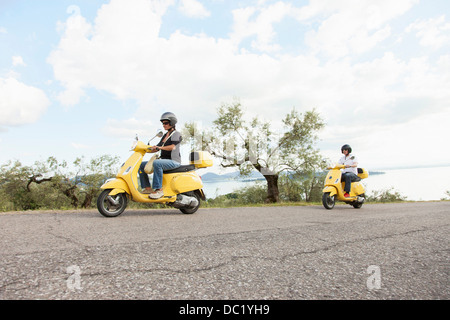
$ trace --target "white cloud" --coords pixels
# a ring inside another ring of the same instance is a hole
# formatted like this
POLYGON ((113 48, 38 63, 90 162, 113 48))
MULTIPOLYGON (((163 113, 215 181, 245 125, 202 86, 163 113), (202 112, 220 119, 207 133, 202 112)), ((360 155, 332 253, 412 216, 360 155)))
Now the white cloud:
POLYGON ((320 21, 319 27, 315 30, 309 31, 306 36, 306 41, 315 53, 324 53, 332 58, 338 58, 346 56, 350 54, 358 54, 366 52, 371 49, 384 40, 390 35, 390 27, 386 24, 393 19, 401 15, 411 8, 419 0, 399 0, 394 2, 389 0, 370 0, 366 1, 352 0, 343 0, 339 1, 329 0, 311 0, 309 5, 299 10, 298 19, 305 22, 312 21, 320 21))
POLYGON ((0 27, 0 34, 7 34, 8 33, 6 28, 4 27, 0 27))
POLYGON ((158 121, 151 122, 147 119, 156 119, 163 111, 172 111, 178 115, 180 122, 197 120, 207 122, 216 117, 216 108, 238 96, 250 116, 259 115, 269 120, 279 119, 293 107, 303 110, 315 107, 324 116, 327 123, 327 141, 340 147, 344 140, 365 143, 376 154, 382 154, 376 142, 377 135, 394 134, 399 141, 409 138, 415 116, 426 116, 430 125, 435 113, 445 114, 450 96, 450 57, 446 55, 433 60, 420 57, 403 59, 395 51, 377 52, 371 60, 351 60, 362 53, 369 52, 392 34, 390 22, 405 13, 417 0, 372 0, 363 4, 358 0, 326 1, 311 0, 307 6, 299 8, 282 1, 269 5, 261 2, 253 7, 244 7, 233 11, 234 25, 228 38, 216 38, 206 35, 187 35, 178 30, 165 39, 159 36, 163 15, 170 4, 141 0, 126 2, 114 0, 99 10, 95 23, 90 24, 81 16, 69 18, 62 26, 61 42, 48 58, 55 71, 55 78, 66 88, 60 96, 62 102, 74 105, 85 95, 85 89, 92 88, 109 93, 121 100, 135 99, 140 107, 126 120, 109 120, 103 131, 107 135, 127 139, 137 133, 144 138, 151 136, 160 125, 158 121), (277 54, 280 48, 276 41, 275 25, 284 19, 293 17, 307 29, 307 42, 310 50, 298 56, 277 54), (252 39, 253 50, 239 49, 245 39, 252 39), (332 59, 324 60, 323 55, 330 55, 332 59))
POLYGON ((426 97, 449 83, 445 80, 446 70, 432 70, 431 62, 417 63, 398 60, 393 53, 385 53, 382 58, 355 64, 346 58, 322 62, 312 54, 305 55, 273 57, 238 49, 241 40, 256 34, 255 46, 264 51, 277 48, 273 41, 273 24, 287 17, 295 16, 303 21, 322 15, 328 16, 316 32, 319 37, 334 28, 345 31, 337 43, 344 43, 342 52, 367 50, 390 34, 390 29, 386 22, 406 11, 417 0, 400 0, 393 5, 390 1, 372 1, 368 7, 355 0, 347 0, 344 5, 329 1, 327 6, 320 1, 311 1, 309 6, 298 9, 287 3, 281 2, 266 6, 244 8, 233 11, 235 22, 230 39, 218 39, 204 35, 189 36, 176 31, 167 39, 159 37, 162 16, 167 8, 161 5, 158 11, 146 0, 135 0, 132 5, 116 0, 102 7, 93 25, 88 24, 82 16, 68 18, 58 49, 51 53, 49 60, 55 71, 55 76, 66 88, 60 97, 62 102, 75 105, 84 94, 84 90, 91 87, 111 93, 119 99, 136 99, 139 103, 140 109, 135 116, 148 117, 151 110, 159 113, 168 109, 192 117, 188 110, 203 110, 201 115, 208 119, 215 115, 215 107, 235 96, 240 97, 251 113, 257 113, 264 109, 269 118, 293 107, 317 107, 325 113, 338 107, 352 116, 373 121, 381 120, 384 113, 404 98, 403 89, 417 97, 420 91, 426 97), (426 75, 433 87, 424 83, 421 89, 420 75, 426 75), (345 27, 340 27, 338 23, 344 23, 345 27), (363 33, 357 30, 363 26, 363 33))
POLYGON ((450 44, 450 22, 446 22, 445 14, 437 18, 425 20, 420 19, 408 26, 407 31, 408 32, 416 31, 416 36, 420 39, 419 43, 423 46, 427 47, 431 47, 433 49, 438 49, 446 45, 450 44))
POLYGON ((195 0, 180 0, 179 10, 184 14, 189 17, 196 18, 206 18, 210 16, 211 14, 199 1, 195 0))
POLYGON ((273 43, 276 34, 274 30, 274 24, 283 20, 285 17, 293 14, 293 6, 290 4, 281 1, 269 6, 253 7, 246 7, 233 10, 234 23, 233 27, 233 31, 229 38, 237 45, 247 38, 254 36, 256 36, 256 40, 252 41, 252 47, 257 50, 263 52, 274 52, 279 51, 280 48, 278 44, 273 43))
POLYGON ((25 84, 12 77, 7 78, 0 78, 0 126, 14 126, 32 123, 38 120, 42 114, 46 111, 50 103, 45 93, 39 89, 25 84))
POLYGON ((12 59, 13 66, 26 66, 26 64, 24 62, 22 57, 20 56, 13 56, 12 59))
POLYGON ((439 113, 425 114, 420 117, 398 124, 380 127, 364 137, 353 139, 353 141, 358 148, 358 153, 364 156, 364 162, 369 166, 373 168, 387 168, 418 165, 426 165, 430 163, 439 164, 448 164, 449 157, 443 156, 446 152, 442 150, 443 145, 442 140, 438 137, 443 137, 448 136, 448 121, 450 118, 450 110, 447 109, 439 113), (427 155, 426 159, 418 159, 412 155, 419 155, 424 147, 427 151, 427 155))
POLYGON ((92 147, 84 144, 83 144, 72 142, 71 144, 73 148, 78 149, 89 149, 92 147))
POLYGON ((108 4, 102 6, 98 13, 95 25, 91 25, 80 15, 70 17, 62 26, 63 34, 57 49, 48 57, 48 62, 53 65, 55 79, 59 80, 65 87, 65 91, 60 94, 59 99, 65 105, 74 105, 78 103, 83 95, 86 88, 92 87, 112 93, 119 99, 133 98, 133 87, 140 82, 147 72, 155 72, 154 67, 157 63, 155 54, 160 50, 156 42, 161 22, 161 14, 166 10, 162 2, 141 0, 135 0, 132 4, 124 1, 113 0, 108 4))
POLYGON ((155 135, 156 133, 155 125, 158 125, 151 121, 145 120, 139 120, 135 118, 130 118, 122 120, 114 119, 107 119, 107 125, 103 128, 103 132, 109 136, 120 138, 129 139, 138 135, 143 142, 145 139, 155 135))
POLYGON ((94 88, 111 93, 119 99, 135 99, 140 103, 141 109, 140 114, 148 115, 151 109, 161 112, 168 109, 189 114, 187 110, 198 109, 208 110, 202 114, 211 116, 220 102, 234 96, 259 96, 262 88, 270 84, 277 75, 279 62, 267 56, 247 53, 238 53, 233 41, 226 39, 216 39, 205 35, 187 36, 175 31, 167 40, 158 36, 161 23, 161 11, 159 14, 148 5, 149 1, 139 0, 129 4, 117 0, 103 6, 99 11, 94 25, 88 24, 82 16, 70 17, 64 25, 63 34, 56 50, 52 52, 48 60, 53 66, 56 80, 60 81, 66 89, 60 95, 60 101, 65 104, 76 105, 83 96, 86 88, 94 88))

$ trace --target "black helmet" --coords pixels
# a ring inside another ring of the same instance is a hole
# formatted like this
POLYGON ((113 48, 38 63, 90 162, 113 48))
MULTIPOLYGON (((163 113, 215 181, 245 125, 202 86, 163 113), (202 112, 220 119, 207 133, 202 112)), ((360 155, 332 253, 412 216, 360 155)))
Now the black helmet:
POLYGON ((167 120, 171 123, 170 124, 172 127, 176 125, 177 121, 177 117, 171 112, 166 112, 162 114, 160 120, 161 122, 165 120, 167 120))
POLYGON ((348 150, 349 154, 352 153, 352 149, 350 145, 348 144, 346 144, 341 147, 341 152, 343 152, 343 150, 348 150))

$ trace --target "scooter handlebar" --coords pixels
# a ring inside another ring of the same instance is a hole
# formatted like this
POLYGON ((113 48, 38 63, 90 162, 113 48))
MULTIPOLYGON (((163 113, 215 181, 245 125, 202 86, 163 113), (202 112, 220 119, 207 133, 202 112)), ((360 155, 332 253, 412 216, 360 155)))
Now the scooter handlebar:
POLYGON ((334 166, 330 166, 326 168, 330 170, 333 169, 344 169, 345 167, 345 165, 341 164, 335 164, 334 166))

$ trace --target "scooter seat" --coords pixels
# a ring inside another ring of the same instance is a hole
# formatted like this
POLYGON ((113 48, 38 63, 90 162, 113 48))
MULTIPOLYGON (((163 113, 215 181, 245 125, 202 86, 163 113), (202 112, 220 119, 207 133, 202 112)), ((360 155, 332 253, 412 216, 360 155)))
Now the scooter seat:
POLYGON ((195 165, 181 165, 181 166, 175 169, 174 169, 163 171, 164 174, 179 173, 193 171, 195 170, 195 165))

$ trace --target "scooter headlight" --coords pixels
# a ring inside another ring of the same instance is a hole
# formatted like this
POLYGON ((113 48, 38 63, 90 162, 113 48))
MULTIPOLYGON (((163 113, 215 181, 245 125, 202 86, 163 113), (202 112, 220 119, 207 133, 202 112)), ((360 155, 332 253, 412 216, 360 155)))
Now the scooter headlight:
POLYGON ((130 151, 132 151, 136 148, 138 141, 134 141, 132 144, 131 149, 130 147, 130 151))
POLYGON ((133 151, 135 149, 137 145, 139 140, 137 134, 136 137, 132 144, 130 151, 133 151))

